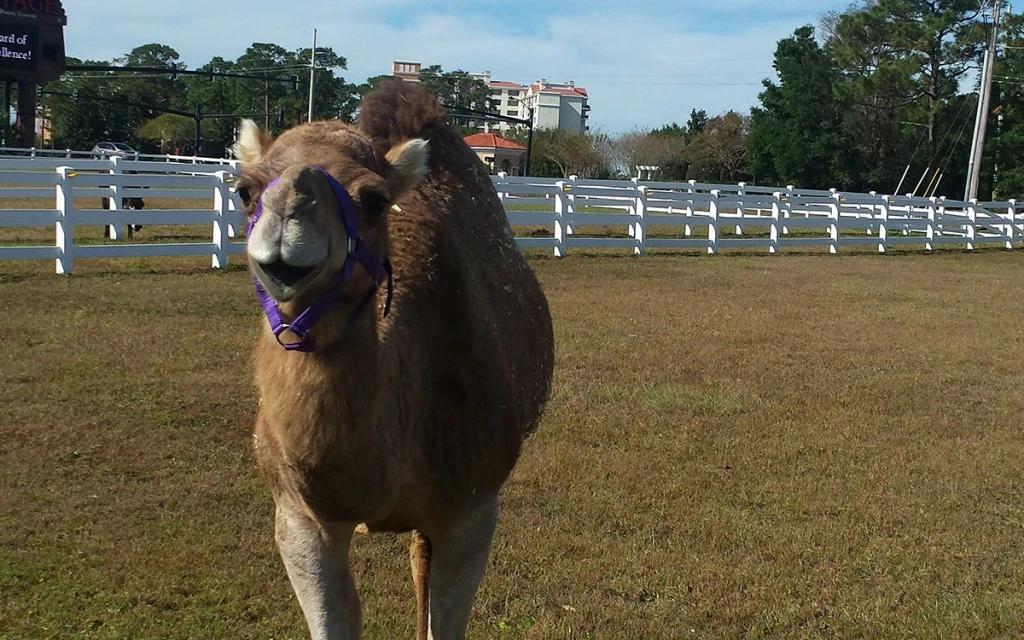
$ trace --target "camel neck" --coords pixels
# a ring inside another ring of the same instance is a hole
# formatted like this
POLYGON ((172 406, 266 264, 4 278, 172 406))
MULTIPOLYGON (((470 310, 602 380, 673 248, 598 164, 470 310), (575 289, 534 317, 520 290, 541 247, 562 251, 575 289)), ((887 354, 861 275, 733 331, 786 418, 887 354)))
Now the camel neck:
POLYGON ((377 418, 381 368, 374 316, 370 313, 352 323, 345 321, 346 308, 325 316, 315 330, 325 334, 317 337, 317 349, 312 352, 285 351, 278 343, 269 329, 265 330, 254 354, 256 380, 261 399, 261 411, 280 429, 278 436, 287 443, 286 449, 297 458, 311 464, 320 457, 329 456, 337 447, 362 440, 352 435, 359 433, 373 433, 377 418))

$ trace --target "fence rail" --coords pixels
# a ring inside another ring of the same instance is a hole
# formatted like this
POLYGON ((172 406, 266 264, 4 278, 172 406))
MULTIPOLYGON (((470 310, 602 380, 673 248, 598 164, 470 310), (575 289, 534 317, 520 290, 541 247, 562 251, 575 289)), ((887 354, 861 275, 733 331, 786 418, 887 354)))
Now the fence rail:
MULTIPOLYGON (((956 245, 972 250, 984 243, 1014 248, 1024 236, 1024 215, 1016 202, 965 202, 959 200, 745 185, 626 181, 601 181, 512 177, 500 174, 492 179, 521 247, 545 249, 560 257, 574 249, 597 248, 618 249, 638 254, 654 249, 692 250, 714 254, 727 249, 760 250, 775 254, 788 248, 821 249, 835 255, 844 247, 869 246, 882 253, 896 247, 916 246, 929 251, 941 245, 956 245)), ((210 255, 213 267, 226 266, 229 255, 244 253, 244 241, 238 238, 244 222, 233 184, 240 167, 236 161, 165 156, 158 160, 133 160, 117 157, 13 157, 0 153, 0 227, 46 227, 54 231, 54 243, 35 246, 5 246, 0 235, 0 260, 54 259, 57 273, 72 273, 76 258, 210 255), (120 243, 122 226, 131 225, 211 225, 210 241, 154 244, 120 243), (147 204, 162 199, 186 199, 191 208, 126 210, 128 199, 145 197, 147 204), (76 226, 110 224, 111 240, 104 245, 76 234, 76 226), (81 199, 106 198, 107 209, 80 208, 81 199), (36 205, 45 198, 53 207, 29 208, 25 199, 36 205)))
POLYGON ((649 249, 703 250, 712 255, 726 249, 762 250, 775 254, 786 248, 820 248, 836 255, 843 246, 875 246, 881 254, 894 247, 919 246, 925 250, 952 243, 973 251, 981 243, 997 244, 1011 250, 1024 234, 1024 214, 1016 201, 980 202, 921 197, 758 186, 668 182, 557 180, 499 175, 493 181, 514 229, 550 227, 551 237, 521 239, 521 245, 551 249, 556 256, 563 256, 572 248, 607 247, 629 249, 640 255, 649 249), (607 230, 625 229, 618 237, 608 237, 607 230))
POLYGON ((57 273, 72 274, 76 259, 209 255, 214 268, 227 266, 229 255, 245 253, 245 242, 237 239, 244 222, 241 204, 232 189, 239 165, 233 161, 195 162, 129 160, 116 156, 102 158, 16 157, 0 155, 0 228, 49 227, 54 235, 53 244, 5 246, 0 239, 0 260, 53 259, 57 273), (117 242, 128 225, 210 225, 210 240, 202 242, 176 242, 149 244, 117 242), (169 199, 188 202, 189 208, 147 208, 140 210, 126 208, 135 197, 150 202, 169 199), (96 238, 84 238, 75 228, 102 224, 108 231, 111 240, 104 244, 95 244, 96 238), (107 208, 82 208, 82 200, 103 201, 107 208), (51 208, 28 208, 27 204, 38 205, 43 198, 53 203, 51 208))
MULTIPOLYGON (((16 148, 0 147, 0 158, 22 158, 85 159, 101 159, 118 155, 108 152, 85 151, 68 149, 24 148, 16 148)), ((197 156, 188 156, 168 154, 147 154, 134 152, 123 156, 127 159, 154 162, 167 162, 176 163, 230 165, 237 168, 241 165, 238 160, 197 156)))

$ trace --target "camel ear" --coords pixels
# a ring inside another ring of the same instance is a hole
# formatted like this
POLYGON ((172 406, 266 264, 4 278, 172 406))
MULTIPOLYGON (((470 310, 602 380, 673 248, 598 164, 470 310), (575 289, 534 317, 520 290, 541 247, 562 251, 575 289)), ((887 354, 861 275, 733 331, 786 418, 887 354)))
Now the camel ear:
POLYGON ((425 176, 428 170, 428 141, 421 139, 412 139, 394 147, 387 153, 386 158, 394 170, 390 183, 392 197, 396 199, 407 191, 417 186, 425 176))
POLYGON ((234 155, 245 164, 254 164, 260 161, 273 141, 269 133, 263 130, 251 119, 243 119, 240 124, 238 136, 233 149, 234 155))

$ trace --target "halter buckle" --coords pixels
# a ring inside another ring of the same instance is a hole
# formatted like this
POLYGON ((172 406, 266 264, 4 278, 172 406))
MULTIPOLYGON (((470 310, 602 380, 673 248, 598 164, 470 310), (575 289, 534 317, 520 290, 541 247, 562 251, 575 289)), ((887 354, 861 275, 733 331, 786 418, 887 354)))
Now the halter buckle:
POLYGON ((289 323, 284 323, 279 327, 274 330, 274 334, 279 344, 287 350, 308 350, 307 346, 309 334, 294 328, 289 323), (286 342, 281 336, 286 332, 296 337, 299 341, 291 342, 286 342))

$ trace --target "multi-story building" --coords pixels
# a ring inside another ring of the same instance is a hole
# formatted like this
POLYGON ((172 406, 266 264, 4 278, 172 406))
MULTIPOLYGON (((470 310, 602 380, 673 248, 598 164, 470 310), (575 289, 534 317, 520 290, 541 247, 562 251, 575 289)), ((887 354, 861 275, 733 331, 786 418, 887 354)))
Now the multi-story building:
MULTIPOLYGON (((502 116, 526 120, 529 115, 523 106, 522 101, 526 93, 526 87, 513 82, 493 80, 489 71, 478 74, 470 74, 475 78, 480 79, 488 85, 491 91, 490 102, 490 110, 502 116)), ((497 130, 504 134, 516 124, 504 122, 482 122, 477 128, 486 133, 492 130, 497 130)))
POLYGON ((573 81, 562 83, 551 83, 543 79, 531 84, 521 101, 525 108, 532 110, 534 129, 557 128, 577 132, 587 131, 589 128, 587 124, 590 108, 586 88, 577 87, 573 81))
MULTIPOLYGON (((490 110, 505 117, 524 119, 532 118, 534 128, 559 128, 571 131, 585 131, 589 129, 587 122, 590 108, 586 89, 575 85, 573 81, 562 83, 551 83, 542 79, 528 86, 512 82, 493 80, 489 71, 470 76, 484 81, 491 90, 490 110)), ((408 81, 419 81, 421 64, 417 62, 393 61, 392 75, 408 81)), ((495 130, 505 134, 515 123, 478 121, 477 128, 485 133, 495 130)))
POLYGON ((419 75, 421 71, 421 63, 417 62, 403 61, 398 61, 393 61, 392 74, 396 77, 402 79, 403 81, 416 82, 420 81, 419 75))
MULTIPOLYGON (((490 72, 472 75, 486 82, 491 89, 491 109, 503 116, 526 119, 532 117, 534 129, 558 128, 570 131, 588 131, 587 121, 589 113, 588 94, 585 88, 577 87, 573 81, 562 83, 550 83, 546 80, 540 80, 527 87, 513 82, 496 81, 491 78, 490 72)), ((495 123, 481 127, 485 132, 490 128, 496 128, 505 133, 513 125, 506 123, 495 123)))

